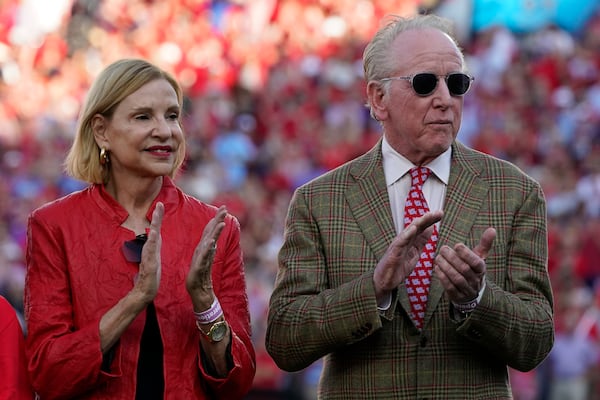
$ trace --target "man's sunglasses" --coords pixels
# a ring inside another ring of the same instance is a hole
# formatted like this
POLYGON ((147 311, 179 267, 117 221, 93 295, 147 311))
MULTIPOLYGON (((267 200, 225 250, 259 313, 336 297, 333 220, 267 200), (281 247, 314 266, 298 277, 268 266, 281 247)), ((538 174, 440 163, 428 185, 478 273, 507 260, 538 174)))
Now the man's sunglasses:
POLYGON ((435 90, 438 84, 439 78, 444 78, 450 94, 454 96, 462 96, 467 93, 474 79, 475 78, 463 73, 451 73, 447 75, 438 75, 431 73, 420 73, 410 76, 399 76, 383 78, 379 81, 404 80, 409 81, 416 94, 423 97, 432 94, 435 90))

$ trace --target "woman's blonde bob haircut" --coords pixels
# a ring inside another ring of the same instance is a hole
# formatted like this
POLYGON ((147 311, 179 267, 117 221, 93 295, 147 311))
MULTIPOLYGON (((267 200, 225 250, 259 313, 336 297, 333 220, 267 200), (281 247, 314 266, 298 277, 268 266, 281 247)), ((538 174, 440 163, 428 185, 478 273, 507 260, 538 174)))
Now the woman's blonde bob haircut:
MULTIPOLYGON (((142 59, 122 59, 111 64, 100 73, 89 90, 78 120, 76 135, 65 161, 65 170, 72 177, 92 184, 106 184, 109 178, 110 163, 101 166, 100 159, 100 149, 95 140, 91 123, 94 116, 99 114, 110 120, 117 106, 127 97, 148 83, 158 79, 166 79, 176 92, 180 108, 183 104, 183 93, 179 84, 171 74, 142 59)), ((173 169, 169 175, 172 179, 185 160, 185 140, 178 149, 173 169)), ((181 125, 181 114, 179 122, 181 125)))

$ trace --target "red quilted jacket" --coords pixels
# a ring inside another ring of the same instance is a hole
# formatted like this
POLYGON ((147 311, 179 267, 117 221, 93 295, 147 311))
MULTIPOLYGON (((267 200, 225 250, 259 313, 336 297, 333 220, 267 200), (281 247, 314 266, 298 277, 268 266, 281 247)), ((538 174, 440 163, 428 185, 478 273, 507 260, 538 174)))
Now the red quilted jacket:
MULTIPOLYGON (((93 185, 41 207, 32 213, 28 224, 27 271, 25 294, 25 310, 28 327, 27 350, 29 371, 34 387, 43 400, 59 398, 98 399, 134 399, 139 346, 146 316, 144 311, 135 319, 114 347, 114 356, 108 373, 101 369, 103 356, 100 350, 99 322, 103 314, 117 303, 132 287, 138 264, 126 261, 121 249, 123 242, 134 238, 133 232, 121 226, 128 214, 100 185, 93 185)), ((209 398, 240 399, 250 389, 255 371, 255 356, 250 337, 250 323, 241 249, 239 244, 240 230, 237 220, 231 216, 226 217, 226 225, 219 239, 212 272, 213 286, 232 331, 231 351, 234 367, 225 379, 212 378, 202 367, 199 334, 195 325, 191 301, 185 287, 185 280, 195 247, 207 222, 215 215, 216 209, 184 194, 170 179, 164 178, 163 188, 154 202, 161 201, 166 206, 162 227, 162 267, 160 287, 154 302, 164 350, 165 399, 204 399, 209 398)), ((147 214, 150 220, 154 204, 147 214)))

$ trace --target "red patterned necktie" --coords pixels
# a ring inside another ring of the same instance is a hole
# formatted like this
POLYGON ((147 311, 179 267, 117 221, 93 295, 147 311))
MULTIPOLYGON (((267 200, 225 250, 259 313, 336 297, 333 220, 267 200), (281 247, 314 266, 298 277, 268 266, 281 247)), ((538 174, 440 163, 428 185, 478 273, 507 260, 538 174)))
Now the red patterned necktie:
MULTIPOLYGON (((435 226, 432 235, 424 248, 419 260, 411 274, 406 279, 405 283, 411 306, 410 316, 416 327, 420 330, 422 326, 426 308, 434 258, 438 236, 437 226, 435 226)), ((431 173, 430 169, 426 167, 414 167, 409 172, 412 178, 412 184, 405 203, 404 224, 405 228, 416 218, 430 211, 422 191, 422 186, 431 173)))

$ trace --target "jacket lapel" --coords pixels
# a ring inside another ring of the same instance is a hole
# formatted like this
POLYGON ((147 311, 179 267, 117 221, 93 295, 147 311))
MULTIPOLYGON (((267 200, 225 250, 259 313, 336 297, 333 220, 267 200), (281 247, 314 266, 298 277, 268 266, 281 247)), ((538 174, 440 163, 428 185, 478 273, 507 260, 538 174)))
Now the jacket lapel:
MULTIPOLYGON (((487 183, 479 177, 482 167, 478 157, 467 159, 471 155, 476 154, 459 143, 454 142, 452 152, 452 157, 449 180, 444 203, 444 216, 441 222, 439 235, 438 248, 444 245, 452 246, 459 242, 466 242, 467 238, 489 188, 487 183)), ((434 276, 430 288, 428 304, 425 317, 424 324, 428 323, 444 292, 443 288, 439 280, 434 276)))
POLYGON ((387 248, 396 235, 382 164, 381 141, 355 163, 350 172, 354 178, 354 182, 350 184, 346 193, 346 197, 349 207, 369 246, 372 250, 377 260, 381 259, 387 248))

